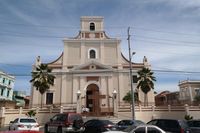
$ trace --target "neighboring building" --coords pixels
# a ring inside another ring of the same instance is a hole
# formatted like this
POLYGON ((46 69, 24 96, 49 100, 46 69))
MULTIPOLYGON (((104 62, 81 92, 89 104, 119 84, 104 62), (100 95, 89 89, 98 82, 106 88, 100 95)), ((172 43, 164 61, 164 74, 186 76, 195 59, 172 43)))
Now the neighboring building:
MULTIPOLYGON (((106 35, 104 29, 103 17, 85 17, 81 17, 81 28, 79 33, 77 37, 73 38, 68 38, 63 40, 64 44, 64 50, 60 57, 47 65, 52 68, 52 72, 55 73, 56 78, 54 86, 49 89, 44 95, 43 101, 43 105, 61 105, 64 107, 71 104, 75 105, 77 108, 77 112, 81 112, 81 107, 85 107, 89 108, 90 114, 93 115, 100 115, 106 113, 115 113, 118 109, 118 107, 124 104, 123 98, 130 89, 130 80, 129 61, 122 55, 120 46, 121 41, 115 38, 111 38, 106 35)), ((40 105, 41 95, 33 86, 32 88, 30 104, 31 107, 39 107, 40 105)), ((138 70, 140 70, 144 67, 150 67, 145 56, 142 63, 132 63, 133 79, 136 79, 138 70)), ((137 80, 133 80, 133 85, 137 92, 138 93, 139 101, 144 102, 144 93, 140 90, 136 89, 137 84, 137 80)), ((148 94, 148 102, 154 104, 154 92, 152 89, 148 94)), ((36 60, 35 66, 33 66, 33 71, 36 69, 34 68, 42 62, 39 56, 36 60)))
POLYGON ((16 103, 16 107, 25 107, 25 103, 26 93, 25 91, 14 91, 13 94, 13 101, 17 102, 16 103))
POLYGON ((200 96, 200 80, 188 80, 190 79, 182 81, 179 82, 180 96, 180 101, 183 103, 192 104, 194 103, 194 99, 196 96, 200 96))
POLYGON ((25 108, 29 108, 30 98, 30 96, 27 96, 24 98, 25 102, 25 108))
POLYGON ((172 92, 168 91, 165 91, 161 92, 162 93, 156 95, 155 98, 155 105, 158 106, 174 105, 179 105, 181 104, 179 98, 179 92, 172 92))
POLYGON ((12 100, 13 90, 14 86, 15 78, 14 76, 9 75, 2 71, 0 71, 0 100, 12 100))

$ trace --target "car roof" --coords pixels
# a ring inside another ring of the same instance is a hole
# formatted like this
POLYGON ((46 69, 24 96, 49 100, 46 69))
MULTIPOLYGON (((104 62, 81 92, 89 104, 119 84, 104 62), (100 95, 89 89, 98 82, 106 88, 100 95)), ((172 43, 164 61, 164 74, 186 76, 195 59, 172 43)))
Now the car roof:
MULTIPOLYGON (((36 118, 30 117, 18 117, 18 119, 34 119, 36 118)), ((17 119, 17 118, 16 117, 16 119, 17 119)))
POLYGON ((137 127, 157 127, 159 126, 145 124, 144 125, 140 125, 137 127))
POLYGON ((162 119, 152 119, 155 120, 178 120, 176 119, 166 119, 160 118, 162 119))
POLYGON ((58 113, 58 115, 61 114, 66 114, 66 115, 70 114, 74 114, 81 115, 80 113, 72 112, 64 112, 62 113, 58 113))

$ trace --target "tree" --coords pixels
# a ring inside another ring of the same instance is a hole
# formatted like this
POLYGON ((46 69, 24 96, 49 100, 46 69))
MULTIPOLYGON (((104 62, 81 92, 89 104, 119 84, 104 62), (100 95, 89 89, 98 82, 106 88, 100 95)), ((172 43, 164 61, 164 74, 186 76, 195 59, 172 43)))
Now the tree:
POLYGON ((48 66, 49 65, 43 64, 39 65, 37 68, 36 66, 36 71, 33 71, 32 74, 32 79, 29 81, 34 84, 32 85, 37 88, 35 89, 38 90, 40 92, 41 96, 41 109, 42 107, 43 95, 50 87, 50 86, 54 84, 54 82, 55 76, 51 74, 51 70, 52 71, 48 66))
MULTIPOLYGON (((127 94, 123 97, 123 101, 130 103, 132 103, 132 94, 130 90, 128 93, 127 91, 127 94)), ((135 102, 138 102, 138 96, 136 92, 134 95, 134 98, 135 102)))
POLYGON ((142 70, 138 71, 138 75, 139 75, 138 79, 138 83, 137 88, 143 90, 141 91, 145 94, 144 97, 144 106, 148 105, 148 101, 147 94, 151 89, 154 89, 154 82, 152 81, 156 81, 156 79, 153 75, 153 73, 149 68, 145 68, 145 66, 142 70))
POLYGON ((196 95, 194 98, 195 103, 196 102, 200 102, 200 95, 196 95))

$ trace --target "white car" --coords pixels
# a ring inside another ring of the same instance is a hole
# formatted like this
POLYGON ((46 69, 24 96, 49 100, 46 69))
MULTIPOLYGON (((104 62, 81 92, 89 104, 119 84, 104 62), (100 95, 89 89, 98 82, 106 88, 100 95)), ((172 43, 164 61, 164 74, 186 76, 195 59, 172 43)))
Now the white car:
POLYGON ((39 125, 35 119, 30 117, 20 117, 22 118, 17 118, 13 121, 10 122, 9 126, 9 130, 28 130, 35 131, 39 131, 39 125))
POLYGON ((168 133, 164 131, 158 127, 153 125, 141 125, 137 127, 136 128, 131 130, 132 131, 124 130, 127 132, 119 131, 109 131, 103 133, 128 133, 126 132, 131 133, 168 133))

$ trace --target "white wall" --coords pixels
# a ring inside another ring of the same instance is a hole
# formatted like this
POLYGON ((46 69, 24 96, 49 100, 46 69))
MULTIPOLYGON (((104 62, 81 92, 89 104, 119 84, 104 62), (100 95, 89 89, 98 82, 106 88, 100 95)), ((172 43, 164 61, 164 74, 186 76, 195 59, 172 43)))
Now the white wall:
MULTIPOLYGON (((200 119, 200 115, 199 114, 200 110, 199 106, 191 106, 193 107, 187 106, 180 106, 172 107, 174 106, 162 107, 158 107, 152 106, 146 107, 139 106, 135 107, 135 114, 136 119, 141 120, 145 122, 147 122, 153 119, 158 118, 178 119, 184 119, 184 117, 186 114, 194 117, 192 118, 194 119, 200 119)), ((37 114, 35 116, 39 124, 42 125, 48 121, 54 115, 61 112, 72 112, 76 110, 77 109, 71 109, 71 110, 64 107, 59 107, 61 108, 51 109, 53 108, 39 110, 41 109, 36 109, 37 114)), ((26 116, 25 114, 32 109, 5 109, 3 106, 0 111, 0 118, 1 118, 5 119, 1 122, 1 125, 8 125, 11 120, 13 120, 18 117, 22 116, 26 116)), ((121 119, 130 119, 132 118, 132 114, 130 110, 128 111, 122 111, 118 110, 120 111, 114 115, 120 120, 121 119)))

